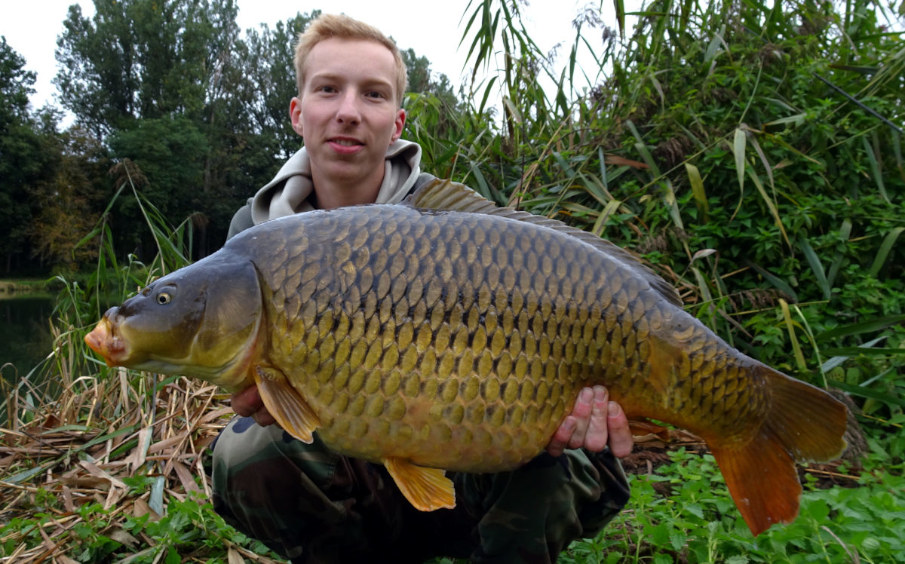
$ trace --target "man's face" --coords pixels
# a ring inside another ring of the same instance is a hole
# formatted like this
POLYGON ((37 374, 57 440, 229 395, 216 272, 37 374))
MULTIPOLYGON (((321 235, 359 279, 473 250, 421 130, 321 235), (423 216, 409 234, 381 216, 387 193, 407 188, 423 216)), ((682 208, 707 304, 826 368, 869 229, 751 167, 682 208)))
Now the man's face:
POLYGON ((292 100, 290 110, 293 127, 304 139, 310 159, 315 185, 356 182, 371 187, 375 181, 378 188, 383 175, 385 154, 388 146, 400 136, 405 122, 405 112, 396 106, 395 63, 392 53, 380 43, 358 40, 329 39, 319 42, 310 52, 305 63, 305 79, 301 96, 292 100))

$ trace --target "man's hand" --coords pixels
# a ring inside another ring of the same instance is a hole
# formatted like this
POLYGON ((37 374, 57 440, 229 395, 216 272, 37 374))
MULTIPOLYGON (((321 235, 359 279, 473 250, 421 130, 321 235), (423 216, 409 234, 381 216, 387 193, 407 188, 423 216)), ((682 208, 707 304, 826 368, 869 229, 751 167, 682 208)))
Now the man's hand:
POLYGON ((633 446, 633 439, 625 413, 616 402, 609 401, 607 389, 601 385, 591 388, 585 388, 580 392, 572 412, 562 423, 545 449, 552 456, 560 456, 566 448, 585 448, 593 452, 600 452, 609 444, 611 452, 617 457, 623 457, 631 453, 633 446))
POLYGON ((245 417, 251 416, 258 425, 265 426, 274 424, 276 421, 264 405, 256 386, 253 385, 245 389, 232 395, 231 400, 231 405, 236 414, 245 417))

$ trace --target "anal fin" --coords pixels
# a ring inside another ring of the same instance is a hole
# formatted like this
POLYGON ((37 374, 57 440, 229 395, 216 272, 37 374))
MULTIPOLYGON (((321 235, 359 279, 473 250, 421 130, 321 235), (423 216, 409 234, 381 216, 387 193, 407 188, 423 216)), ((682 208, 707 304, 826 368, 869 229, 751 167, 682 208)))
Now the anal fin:
POLYGON ((254 376, 261 398, 270 413, 281 427, 293 436, 308 444, 313 443, 313 431, 321 424, 317 415, 293 387, 289 383, 284 374, 277 369, 261 366, 256 366, 254 372, 254 376))
POLYGON ((442 508, 447 508, 451 509, 455 507, 455 492, 453 482, 446 477, 444 470, 419 466, 401 458, 390 457, 383 460, 383 463, 406 499, 417 509, 421 511, 432 511, 442 508))

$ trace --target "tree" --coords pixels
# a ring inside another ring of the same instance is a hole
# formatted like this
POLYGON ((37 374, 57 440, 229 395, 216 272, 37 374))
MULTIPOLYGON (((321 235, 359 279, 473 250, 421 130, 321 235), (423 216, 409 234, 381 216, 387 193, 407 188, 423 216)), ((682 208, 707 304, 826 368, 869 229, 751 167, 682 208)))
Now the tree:
POLYGON ((235 18, 237 11, 235 0, 176 0, 165 2, 153 0, 125 0, 121 2, 95 2, 95 15, 91 21, 83 17, 79 5, 72 5, 58 41, 57 59, 62 68, 55 80, 63 105, 75 115, 78 122, 101 139, 137 119, 179 115, 197 118, 204 115, 206 107, 223 94, 223 83, 219 80, 224 65, 238 36, 235 18))
MULTIPOLYGON (((255 144, 243 136, 248 127, 233 94, 241 88, 234 82, 244 78, 233 70, 238 39, 235 0, 176 0, 163 3, 155 0, 126 0, 117 3, 95 1, 96 13, 91 20, 84 18, 78 5, 71 8, 58 43, 57 58, 62 68, 56 79, 63 105, 75 114, 76 122, 111 148, 114 159, 131 159, 147 175, 149 199, 175 224, 193 215, 207 218, 197 223, 203 230, 212 223, 211 212, 223 200, 238 202, 227 183, 240 165, 234 154, 236 146, 255 144)), ((135 203, 118 207, 116 220, 131 226, 129 239, 140 238, 133 226, 143 224, 135 203)), ((221 232, 225 233, 223 213, 214 213, 221 232)), ((202 257, 209 250, 203 247, 195 251, 202 257)), ((133 241, 124 250, 132 251, 136 246, 133 241)))
POLYGON ((28 112, 28 95, 33 92, 35 73, 25 70, 25 60, 7 44, 3 36, 0 40, 0 251, 7 273, 15 267, 23 267, 29 258, 29 227, 37 205, 33 197, 34 185, 53 176, 58 156, 53 150, 48 137, 36 131, 36 126, 28 112))
POLYGON ((295 45, 298 36, 312 20, 319 16, 320 12, 316 10, 308 14, 299 14, 283 22, 278 22, 272 30, 264 23, 258 30, 248 29, 240 46, 239 61, 235 68, 247 78, 241 85, 245 88, 238 95, 245 111, 250 118, 253 131, 259 134, 270 150, 269 161, 275 156, 285 160, 300 147, 300 139, 291 127, 288 117, 289 102, 298 92, 293 58, 295 45))
POLYGON ((97 248, 89 245, 76 246, 95 225, 107 204, 111 186, 108 172, 111 164, 105 147, 83 129, 74 127, 60 134, 55 133, 60 115, 45 109, 38 113, 38 121, 42 129, 48 133, 47 138, 55 140, 60 158, 55 174, 37 185, 34 191, 34 198, 38 206, 28 230, 32 248, 31 253, 44 264, 52 266, 54 271, 75 272, 83 265, 90 264, 96 259, 97 248))

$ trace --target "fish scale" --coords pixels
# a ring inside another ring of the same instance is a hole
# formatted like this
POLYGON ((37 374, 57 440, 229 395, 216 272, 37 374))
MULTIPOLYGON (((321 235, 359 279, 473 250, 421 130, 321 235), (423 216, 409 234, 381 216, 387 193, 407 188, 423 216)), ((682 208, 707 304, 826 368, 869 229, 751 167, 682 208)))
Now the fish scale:
POLYGON ((334 451, 384 464, 404 495, 421 511, 455 506, 454 488, 443 471, 494 472, 516 468, 541 452, 573 405, 582 386, 603 384, 631 418, 652 418, 689 429, 707 441, 743 517, 755 534, 796 517, 801 489, 794 460, 827 460, 842 452, 846 409, 823 391, 782 374, 736 351, 682 309, 675 291, 629 253, 597 237, 548 219, 494 206, 460 185, 436 183, 421 188, 409 204, 362 206, 292 215, 245 230, 212 256, 158 280, 118 308, 111 308, 85 341, 110 364, 200 377, 235 391, 256 384, 267 409, 288 432, 309 443, 315 432, 334 451))

